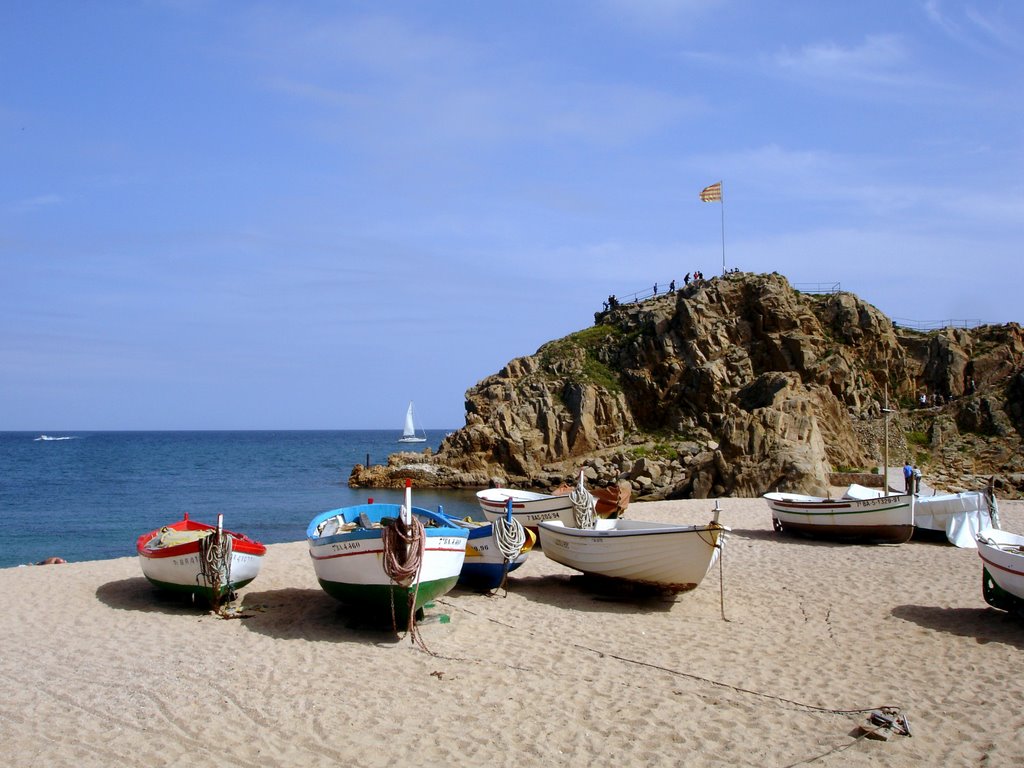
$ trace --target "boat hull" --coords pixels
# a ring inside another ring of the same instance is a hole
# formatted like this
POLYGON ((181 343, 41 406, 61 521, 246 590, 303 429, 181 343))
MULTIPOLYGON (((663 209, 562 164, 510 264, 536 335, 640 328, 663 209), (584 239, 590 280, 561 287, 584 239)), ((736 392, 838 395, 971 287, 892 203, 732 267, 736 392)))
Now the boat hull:
POLYGON ((977 537, 978 553, 983 563, 983 596, 988 604, 1000 609, 1020 613, 1024 612, 1024 537, 994 528, 987 528, 979 532, 977 537))
POLYGON ((559 520, 570 526, 574 524, 572 503, 569 495, 552 495, 514 489, 497 488, 483 490, 476 493, 479 505, 487 521, 494 521, 507 515, 507 500, 512 499, 512 516, 522 524, 535 530, 541 521, 559 520))
POLYGON ((622 519, 598 519, 596 529, 590 530, 566 526, 560 521, 543 521, 539 526, 542 550, 548 558, 585 574, 643 584, 670 591, 690 590, 699 584, 718 557, 727 528, 714 524, 703 526, 682 526, 622 519))
MULTIPOLYGON (((529 528, 525 529, 526 540, 518 556, 509 561, 506 560, 494 536, 493 523, 474 523, 468 530, 468 537, 466 547, 466 555, 458 581, 459 585, 467 588, 488 591, 498 588, 503 582, 508 573, 513 572, 524 564, 537 539, 537 535, 529 528)), ((467 523, 456 522, 456 526, 467 523)))
POLYGON ((201 566, 201 537, 215 534, 216 527, 191 520, 186 516, 183 520, 142 535, 137 540, 136 548, 142 571, 147 580, 160 590, 204 599, 213 602, 249 584, 259 573, 266 550, 264 545, 236 532, 224 530, 223 533, 233 538, 230 562, 230 582, 216 590, 205 581, 201 566), (178 536, 183 542, 170 546, 160 546, 161 537, 168 541, 167 533, 178 536))
POLYGON ((861 543, 897 544, 907 542, 914 533, 914 497, 910 494, 895 495, 863 499, 825 499, 803 495, 773 492, 763 495, 770 507, 775 529, 809 537, 861 543))
POLYGON ((336 517, 353 524, 363 514, 375 523, 400 517, 400 506, 392 504, 368 504, 325 512, 313 519, 307 531, 309 552, 320 587, 329 595, 348 605, 369 613, 394 613, 396 620, 403 621, 408 619, 410 604, 413 611, 418 611, 427 603, 445 594, 454 587, 461 571, 466 552, 467 531, 451 526, 442 518, 426 510, 414 509, 416 516, 426 523, 424 549, 418 574, 401 583, 393 581, 384 568, 384 543, 381 528, 358 529, 321 536, 318 527, 336 517))

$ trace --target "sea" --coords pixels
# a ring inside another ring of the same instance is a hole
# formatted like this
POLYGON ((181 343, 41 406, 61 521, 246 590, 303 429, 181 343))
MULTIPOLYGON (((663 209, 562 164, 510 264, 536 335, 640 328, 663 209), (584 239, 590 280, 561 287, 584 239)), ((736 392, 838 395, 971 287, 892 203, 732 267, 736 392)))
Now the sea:
MULTIPOLYGON (((138 536, 180 519, 185 511, 193 519, 212 524, 223 514, 224 526, 267 544, 304 540, 307 524, 319 512, 368 501, 402 503, 405 491, 392 489, 350 489, 346 482, 355 463, 385 464, 389 454, 400 451, 396 430, 341 430, 333 431, 146 431, 52 432, 48 433, 0 432, 0 568, 24 565, 57 556, 70 562, 134 556, 138 536)), ((432 490, 413 487, 413 505, 481 519, 474 490, 432 490)), ((436 451, 445 432, 429 433, 427 445, 436 451)))

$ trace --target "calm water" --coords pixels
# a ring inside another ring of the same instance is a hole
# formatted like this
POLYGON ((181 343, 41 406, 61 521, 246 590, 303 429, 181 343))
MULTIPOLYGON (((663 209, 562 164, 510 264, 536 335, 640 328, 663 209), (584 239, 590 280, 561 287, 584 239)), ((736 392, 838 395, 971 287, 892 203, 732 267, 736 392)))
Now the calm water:
MULTIPOLYGON (((0 432, 0 567, 9 567, 56 555, 73 562, 135 555, 135 539, 143 533, 179 519, 184 511, 202 522, 215 523, 217 513, 224 513, 225 526, 267 543, 303 540, 308 522, 321 511, 366 501, 401 502, 403 490, 349 489, 346 482, 354 463, 382 463, 399 448, 395 430, 353 431, 114 432, 52 433, 48 436, 68 439, 39 440, 39 433, 0 432)), ((449 513, 479 517, 473 491, 434 491, 414 489, 414 504, 432 509, 441 504, 449 513)), ((443 434, 438 431, 427 442, 435 451, 443 434)))

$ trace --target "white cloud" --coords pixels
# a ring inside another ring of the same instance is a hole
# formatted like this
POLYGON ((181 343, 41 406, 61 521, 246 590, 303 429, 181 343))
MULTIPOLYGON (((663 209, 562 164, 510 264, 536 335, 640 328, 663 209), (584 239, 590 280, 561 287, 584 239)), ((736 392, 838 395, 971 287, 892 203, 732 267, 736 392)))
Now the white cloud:
POLYGON ((831 41, 820 42, 805 46, 796 52, 784 51, 776 55, 775 62, 781 69, 804 78, 823 79, 835 81, 857 81, 879 84, 904 84, 910 81, 908 74, 909 55, 900 36, 886 34, 868 35, 861 44, 856 46, 843 46, 831 41))
POLYGON ((36 196, 16 201, 9 206, 10 210, 17 213, 25 213, 44 208, 62 204, 63 198, 59 195, 50 193, 36 196))
MULTIPOLYGON (((960 21, 946 12, 940 0, 927 0, 923 6, 927 19, 950 39, 960 45, 979 53, 990 55, 1018 54, 1024 44, 1020 30, 1009 20, 999 13, 989 10, 986 14, 971 5, 963 7, 963 17, 960 21)), ((1008 6, 1011 11, 1019 11, 1019 3, 1008 6)))

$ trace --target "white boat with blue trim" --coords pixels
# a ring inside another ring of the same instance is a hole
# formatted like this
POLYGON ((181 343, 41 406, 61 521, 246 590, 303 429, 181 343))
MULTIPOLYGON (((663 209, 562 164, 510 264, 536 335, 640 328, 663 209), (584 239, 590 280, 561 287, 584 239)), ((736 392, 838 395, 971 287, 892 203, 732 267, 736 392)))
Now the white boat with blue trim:
POLYGON ((467 530, 466 555, 458 581, 459 585, 473 589, 487 591, 500 588, 508 574, 522 566, 537 540, 537 534, 529 528, 525 527, 507 513, 505 517, 490 522, 468 519, 459 519, 445 515, 452 525, 467 530))
POLYGON ((540 522, 539 529, 542 552, 550 559, 585 574, 643 584, 672 592, 689 590, 698 586, 719 556, 728 528, 715 522, 704 525, 679 525, 622 518, 598 518, 593 529, 571 527, 558 520, 540 522))
POLYGON ((369 503, 327 511, 313 518, 307 529, 309 552, 318 581, 325 592, 340 601, 369 613, 392 614, 396 623, 405 624, 429 602, 451 590, 457 582, 465 558, 468 531, 453 525, 447 517, 425 509, 413 507, 411 501, 411 483, 407 480, 405 504, 369 503))

